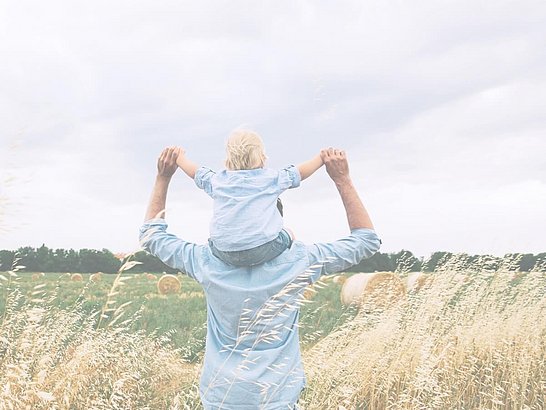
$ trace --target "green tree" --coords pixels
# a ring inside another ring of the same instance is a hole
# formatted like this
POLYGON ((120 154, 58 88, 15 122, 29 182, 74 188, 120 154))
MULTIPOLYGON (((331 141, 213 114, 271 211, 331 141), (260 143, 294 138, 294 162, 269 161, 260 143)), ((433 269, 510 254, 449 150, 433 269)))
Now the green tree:
POLYGON ((22 247, 17 250, 17 252, 21 259, 19 263, 20 265, 25 266, 24 271, 39 271, 40 269, 38 265, 37 260, 36 249, 31 247, 22 247))
POLYGON ((15 257, 15 253, 14 251, 4 250, 0 250, 0 271, 7 271, 12 269, 13 262, 15 257))
MULTIPOLYGON (((36 249, 35 254, 35 261, 34 259, 35 267, 31 271, 36 271, 51 272, 56 270, 56 261, 54 257, 53 250, 49 249, 44 243, 42 246, 36 249)), ((27 270, 31 270, 28 268, 27 266, 27 270)))
POLYGON ((146 251, 142 250, 130 255, 129 255, 124 259, 123 263, 127 262, 128 260, 141 262, 141 264, 134 266, 129 272, 166 272, 171 274, 175 274, 179 271, 170 267, 165 264, 160 260, 146 251))
POLYGON ((98 272, 113 273, 117 272, 120 266, 120 262, 115 257, 109 250, 105 249, 101 251, 90 249, 81 249, 79 253, 80 261, 79 272, 98 272))
POLYGON ((524 271, 528 272, 532 270, 537 260, 537 256, 536 256, 532 254, 523 254, 519 264, 520 271, 524 271))
POLYGON ((347 269, 346 271, 351 272, 367 272, 386 271, 390 271, 394 270, 394 266, 391 259, 388 254, 378 252, 371 257, 363 260, 359 263, 347 269))

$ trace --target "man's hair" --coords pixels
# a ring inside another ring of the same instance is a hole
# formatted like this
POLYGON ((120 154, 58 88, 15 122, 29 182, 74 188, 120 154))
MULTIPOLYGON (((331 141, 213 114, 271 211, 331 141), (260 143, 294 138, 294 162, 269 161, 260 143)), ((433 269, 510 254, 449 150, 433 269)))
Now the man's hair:
POLYGON ((253 131, 244 129, 237 129, 230 134, 226 146, 226 158, 225 165, 228 170, 245 170, 261 168, 264 166, 266 158, 264 146, 260 135, 253 131))

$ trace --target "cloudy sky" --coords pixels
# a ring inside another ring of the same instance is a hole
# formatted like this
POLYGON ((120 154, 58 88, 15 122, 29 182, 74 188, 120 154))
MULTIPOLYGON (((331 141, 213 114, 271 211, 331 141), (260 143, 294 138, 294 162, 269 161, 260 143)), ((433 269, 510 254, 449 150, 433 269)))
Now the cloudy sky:
MULTIPOLYGON (((383 240, 383 252, 408 249, 423 257, 438 249, 473 253, 540 252, 546 250, 546 7, 544 0, 494 1, 303 1, 57 1, 3 0, 0 9, 0 249, 14 249, 24 245, 72 248, 108 248, 114 251, 130 251, 138 248, 137 235, 153 182, 156 158, 164 145, 182 145, 196 162, 218 168, 222 166, 225 139, 233 128, 244 124, 263 135, 271 168, 304 161, 328 145, 344 148, 348 153, 353 179, 383 240)), ((322 168, 299 188, 283 194, 286 224, 305 242, 334 240, 347 232, 345 215, 333 185, 322 168)), ((174 177, 168 203, 170 230, 189 241, 203 242, 207 238, 212 202, 181 172, 174 177)))

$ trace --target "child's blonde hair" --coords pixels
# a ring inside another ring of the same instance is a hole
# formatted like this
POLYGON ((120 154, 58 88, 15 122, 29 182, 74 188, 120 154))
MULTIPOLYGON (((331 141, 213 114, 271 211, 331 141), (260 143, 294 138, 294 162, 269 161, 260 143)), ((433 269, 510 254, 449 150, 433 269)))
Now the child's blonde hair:
POLYGON ((264 167, 266 158, 263 142, 259 134, 253 131, 244 129, 237 129, 232 132, 229 137, 226 146, 226 153, 227 155, 225 163, 226 169, 231 170, 247 170, 260 168, 264 167))

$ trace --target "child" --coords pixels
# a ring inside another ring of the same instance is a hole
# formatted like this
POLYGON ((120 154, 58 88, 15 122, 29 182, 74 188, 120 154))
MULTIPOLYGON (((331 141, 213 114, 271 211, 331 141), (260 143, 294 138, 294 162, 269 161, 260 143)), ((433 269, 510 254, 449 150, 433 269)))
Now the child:
POLYGON ((278 256, 292 244, 293 236, 283 228, 282 215, 282 205, 278 199, 279 195, 287 189, 298 187, 301 181, 307 178, 323 165, 320 154, 296 167, 292 165, 285 168, 280 171, 264 168, 266 157, 261 137, 255 132, 246 130, 236 130, 229 137, 226 148, 227 156, 225 163, 226 169, 218 173, 206 167, 200 167, 186 158, 183 150, 178 157, 177 164, 189 177, 194 179, 197 186, 214 199, 213 217, 210 226, 210 234, 209 245, 214 256, 229 264, 236 266, 251 266, 264 263, 278 256))

